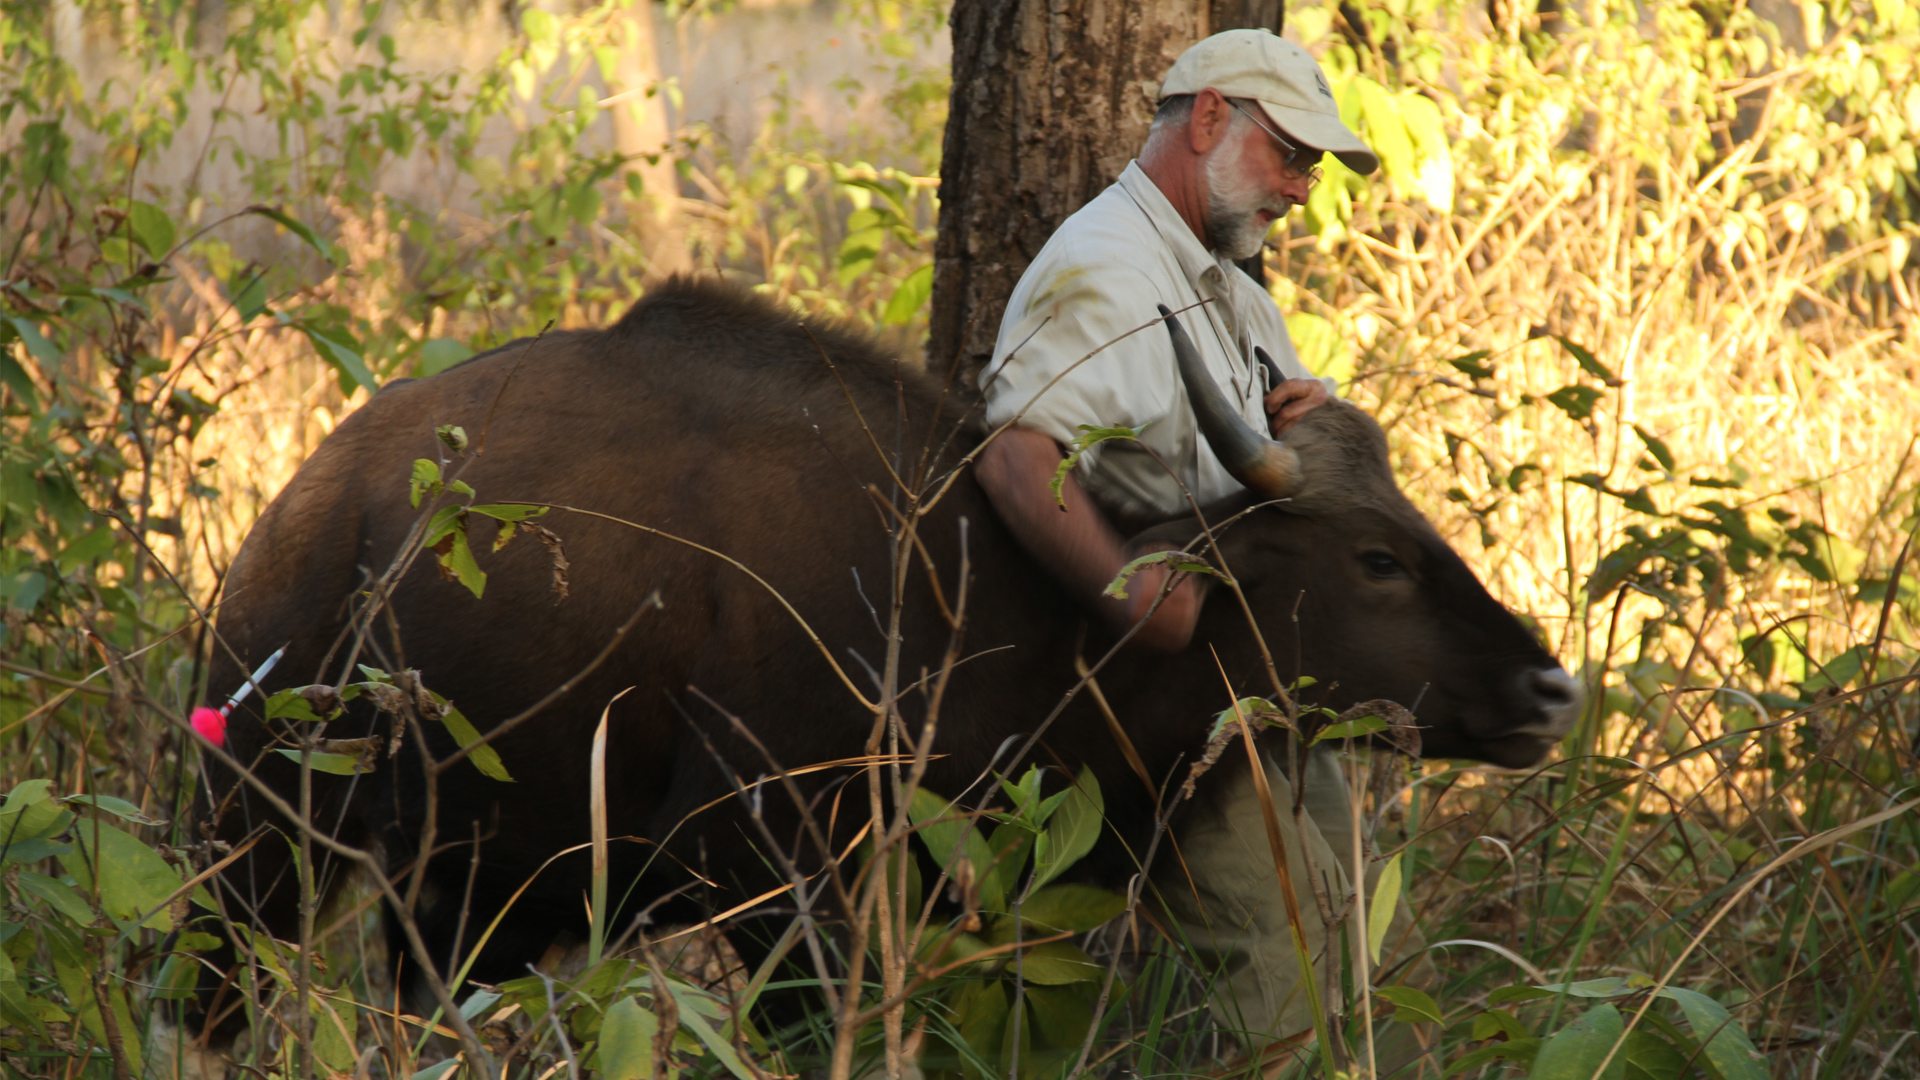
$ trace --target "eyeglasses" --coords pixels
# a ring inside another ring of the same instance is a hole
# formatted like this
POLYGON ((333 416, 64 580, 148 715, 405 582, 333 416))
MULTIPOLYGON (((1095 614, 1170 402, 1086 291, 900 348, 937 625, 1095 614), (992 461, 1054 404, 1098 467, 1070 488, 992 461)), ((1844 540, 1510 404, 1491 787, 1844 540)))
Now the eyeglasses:
POLYGON ((1297 178, 1304 178, 1309 189, 1323 177, 1323 171, 1318 165, 1324 154, 1322 150, 1297 146, 1265 124, 1250 111, 1233 101, 1228 101, 1229 105, 1252 122, 1276 142, 1282 151, 1283 166, 1288 173, 1297 178))

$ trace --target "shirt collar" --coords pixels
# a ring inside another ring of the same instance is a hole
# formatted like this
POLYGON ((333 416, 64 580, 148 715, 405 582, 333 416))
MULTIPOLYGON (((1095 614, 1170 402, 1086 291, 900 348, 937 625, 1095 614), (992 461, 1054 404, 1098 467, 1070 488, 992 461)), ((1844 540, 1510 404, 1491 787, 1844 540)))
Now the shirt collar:
POLYGON ((1191 281, 1199 282, 1208 278, 1210 272, 1218 273, 1224 262, 1202 244, 1162 191, 1135 161, 1129 162, 1117 182, 1142 211, 1168 248, 1174 255, 1182 271, 1191 281))

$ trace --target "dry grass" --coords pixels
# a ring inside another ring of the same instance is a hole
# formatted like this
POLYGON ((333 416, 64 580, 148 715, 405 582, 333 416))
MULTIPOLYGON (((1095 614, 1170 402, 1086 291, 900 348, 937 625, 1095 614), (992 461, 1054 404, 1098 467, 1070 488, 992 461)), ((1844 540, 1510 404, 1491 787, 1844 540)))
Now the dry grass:
MULTIPOLYGON (((1286 245, 1280 298, 1329 317, 1359 355, 1354 393, 1388 422, 1405 481, 1501 597, 1541 620, 1548 637, 1602 695, 1601 725, 1572 740, 1569 762, 1523 780, 1459 786, 1429 801, 1415 850, 1447 873, 1421 883, 1430 929, 1511 943, 1554 979, 1637 973, 1716 993, 1766 1051, 1775 1075, 1916 1076, 1908 1044, 1920 1019, 1910 881, 1916 852, 1912 808, 1864 833, 1830 833, 1910 799, 1920 707, 1915 539, 1920 517, 1920 319, 1901 226, 1850 232, 1808 224, 1809 212, 1866 197, 1870 168, 1841 132, 1811 183, 1782 176, 1781 151, 1798 102, 1846 51, 1842 40, 1762 74, 1712 82, 1596 33, 1573 29, 1521 80, 1524 47, 1494 47, 1456 68, 1457 93, 1434 91, 1455 133, 1458 210, 1446 215, 1411 197, 1361 207, 1352 233, 1286 245), (1708 499, 1736 508, 1761 539, 1781 535, 1771 509, 1830 534, 1831 581, 1781 554, 1721 573, 1728 535, 1696 524, 1708 499), (1698 551, 1663 577, 1652 559, 1625 589, 1589 593, 1590 579, 1635 527, 1657 530, 1691 515, 1698 551), (1591 419, 1582 422, 1543 399, 1570 384, 1595 389, 1591 419), (1878 663, 1820 690, 1820 671, 1855 649, 1878 663), (1616 493, 1645 487, 1650 510, 1569 480, 1585 473, 1616 493), (1617 380, 1586 374, 1559 336, 1584 346, 1617 380), (1447 361, 1481 351, 1498 375, 1477 380, 1447 361), (1757 668, 1742 643, 1773 633, 1773 670, 1757 668), (1756 881, 1755 871, 1812 835, 1832 847, 1799 851, 1756 881), (1861 586, 1906 573, 1903 604, 1861 586), (1686 111, 1696 96, 1720 101, 1722 122, 1686 111), (1651 461, 1645 432, 1672 454, 1670 468, 1651 461)), ((1454 953, 1458 1017, 1518 973, 1454 953)))

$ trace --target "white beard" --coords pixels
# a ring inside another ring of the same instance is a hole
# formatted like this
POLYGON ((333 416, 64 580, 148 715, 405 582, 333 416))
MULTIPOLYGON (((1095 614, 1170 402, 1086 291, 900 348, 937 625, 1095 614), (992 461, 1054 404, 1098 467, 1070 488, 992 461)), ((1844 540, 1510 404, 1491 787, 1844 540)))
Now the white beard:
POLYGON ((1268 196, 1249 180, 1241 166, 1244 143, 1241 128, 1249 122, 1236 115, 1229 130, 1229 136, 1216 145, 1205 160, 1205 174, 1208 188, 1207 233, 1215 253, 1236 261, 1252 258, 1260 252, 1271 223, 1263 223, 1258 216, 1262 209, 1272 213, 1275 221, 1285 216, 1293 206, 1291 199, 1278 195, 1268 196))

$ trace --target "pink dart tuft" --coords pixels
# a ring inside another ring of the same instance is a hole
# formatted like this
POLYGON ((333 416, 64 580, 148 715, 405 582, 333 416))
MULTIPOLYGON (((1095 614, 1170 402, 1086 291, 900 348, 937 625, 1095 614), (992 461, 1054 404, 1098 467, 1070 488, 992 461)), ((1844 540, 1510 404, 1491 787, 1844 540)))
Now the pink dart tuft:
POLYGON ((190 724, 198 735, 216 747, 223 747, 226 738, 227 718, 221 711, 205 706, 193 710, 190 717, 190 724))

